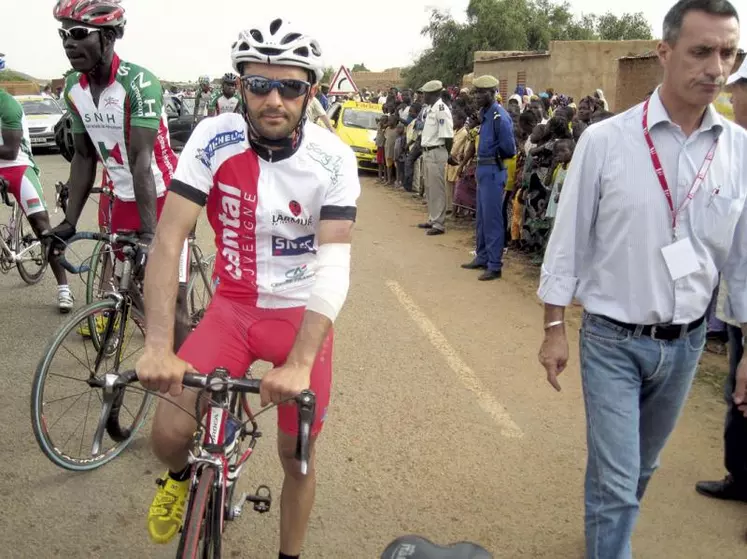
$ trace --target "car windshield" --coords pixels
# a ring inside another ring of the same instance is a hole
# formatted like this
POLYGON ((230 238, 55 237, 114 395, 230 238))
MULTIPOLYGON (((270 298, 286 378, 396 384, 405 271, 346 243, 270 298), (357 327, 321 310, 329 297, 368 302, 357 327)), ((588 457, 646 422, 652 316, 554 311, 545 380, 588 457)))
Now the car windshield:
POLYGON ((55 115, 62 114, 62 111, 57 103, 52 99, 36 99, 34 100, 29 100, 21 101, 22 106, 25 114, 30 115, 55 115))
POLYGON ((190 115, 194 113, 195 102, 195 98, 186 98, 186 97, 182 99, 183 106, 186 113, 190 115))
POLYGON ((344 109, 342 117, 343 125, 347 127, 359 128, 371 130, 377 130, 378 126, 377 125, 376 120, 382 116, 382 113, 352 109, 344 109))

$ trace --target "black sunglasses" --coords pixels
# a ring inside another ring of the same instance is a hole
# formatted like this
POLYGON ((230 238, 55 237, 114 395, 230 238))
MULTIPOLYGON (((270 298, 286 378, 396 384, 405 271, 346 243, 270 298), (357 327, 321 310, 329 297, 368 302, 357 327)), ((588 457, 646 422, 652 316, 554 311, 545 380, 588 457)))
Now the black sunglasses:
POLYGON ((86 27, 80 26, 76 26, 68 29, 60 28, 58 30, 59 36, 63 41, 69 37, 76 41, 82 41, 86 39, 90 34, 96 32, 100 32, 100 29, 86 27))
POLYGON ((272 80, 261 76, 250 75, 241 77, 241 81, 246 88, 254 95, 263 96, 269 95, 273 89, 277 89, 280 95, 285 99, 295 99, 304 95, 310 90, 311 83, 301 80, 292 79, 272 80))

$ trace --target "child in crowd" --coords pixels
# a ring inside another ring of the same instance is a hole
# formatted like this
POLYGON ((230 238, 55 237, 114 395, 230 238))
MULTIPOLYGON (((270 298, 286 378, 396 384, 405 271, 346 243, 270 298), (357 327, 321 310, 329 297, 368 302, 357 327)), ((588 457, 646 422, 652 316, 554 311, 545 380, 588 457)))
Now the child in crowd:
POLYGON ((400 118, 395 114, 391 114, 388 118, 387 122, 387 126, 385 130, 385 152, 386 174, 386 185, 394 185, 395 181, 395 170, 394 166, 395 160, 395 146, 397 135, 397 126, 400 118))
POLYGON ((404 186, 404 170, 407 153, 407 138, 405 132, 405 126, 403 122, 398 122, 396 130, 397 134, 395 144, 395 154, 394 152, 396 171, 396 186, 404 186))
POLYGON ((569 164, 572 158, 574 146, 573 140, 567 139, 563 139, 556 141, 553 147, 553 163, 554 169, 552 173, 552 188, 545 215, 551 220, 551 227, 556 215, 561 192, 569 164))
POLYGON ((384 183, 386 180, 385 153, 385 134, 387 122, 388 120, 386 116, 382 116, 378 121, 378 128, 375 142, 377 147, 377 151, 376 158, 378 166, 378 183, 384 183))

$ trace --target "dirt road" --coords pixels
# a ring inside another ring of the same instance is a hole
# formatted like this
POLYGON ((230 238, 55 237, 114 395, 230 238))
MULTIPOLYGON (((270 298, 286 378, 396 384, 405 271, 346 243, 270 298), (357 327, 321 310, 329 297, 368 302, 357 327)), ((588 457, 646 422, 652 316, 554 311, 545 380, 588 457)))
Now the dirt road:
MULTIPOLYGON (((502 558, 579 558, 583 556, 582 481, 585 462, 584 417, 576 355, 562 379, 563 393, 557 394, 546 383, 536 357, 541 334, 541 308, 533 294, 536 282, 516 263, 507 267, 503 281, 482 283, 458 266, 470 257, 467 231, 429 238, 413 226, 424 218, 421 203, 364 180, 354 251, 352 287, 346 308, 338 322, 333 403, 319 449, 318 497, 303 557, 373 559, 396 536, 413 531, 442 543, 465 539, 478 541, 502 558)), ((144 518, 162 468, 149 452, 145 430, 129 450, 108 466, 88 474, 69 474, 55 467, 42 456, 32 435, 28 410, 32 375, 46 342, 62 320, 54 307, 54 282, 50 273, 39 286, 28 288, 14 272, 0 278, 0 407, 3 427, 0 431, 0 556, 11 558, 173 558, 174 546, 156 547, 148 542, 144 518)), ((747 552, 743 538, 747 523, 744 506, 707 500, 693 492, 694 481, 721 475, 721 405, 711 387, 697 386, 648 492, 634 542, 637 559, 741 557, 747 552)), ((277 547, 278 503, 264 516, 248 511, 227 529, 227 557, 275 558, 277 547)), ((274 417, 263 418, 266 433, 239 484, 246 490, 266 482, 279 498, 280 467, 274 451, 274 417)), ((67 175, 67 166, 59 156, 39 156, 49 203, 53 199, 50 186, 67 175)), ((201 245, 210 245, 209 227, 204 222, 200 228, 201 245)), ((85 227, 94 227, 95 208, 86 209, 85 227)), ((78 304, 84 300, 81 282, 75 281, 78 304)))

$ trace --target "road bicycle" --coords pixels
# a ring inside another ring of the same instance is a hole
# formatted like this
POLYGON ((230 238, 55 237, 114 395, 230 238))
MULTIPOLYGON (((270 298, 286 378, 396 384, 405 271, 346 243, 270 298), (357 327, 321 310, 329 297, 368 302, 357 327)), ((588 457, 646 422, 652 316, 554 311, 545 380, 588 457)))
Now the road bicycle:
MULTIPOLYGON (((111 414, 106 419, 106 441, 98 433, 92 446, 86 444, 92 402, 98 403, 100 383, 110 375, 133 367, 138 353, 144 346, 144 316, 140 269, 136 262, 138 239, 131 233, 114 234, 83 232, 75 235, 69 242, 81 240, 104 241, 110 245, 119 247, 124 257, 116 286, 101 299, 84 306, 61 325, 50 341, 37 367, 33 382, 31 402, 31 415, 34 434, 43 453, 58 466, 71 471, 91 471, 111 461, 124 450, 145 421, 151 402, 151 394, 140 391, 119 391, 111 414), (73 408, 78 403, 86 403, 85 413, 76 423, 73 408), (75 437, 75 449, 66 445, 79 433, 81 438, 75 437), (90 336, 80 336, 81 329, 88 327, 90 336), (54 416, 58 408, 61 412, 59 417, 54 416)), ((70 273, 78 273, 81 267, 72 266, 62 254, 59 261, 70 273)))
MULTIPOLYGON (((262 435, 255 418, 271 407, 254 414, 248 402, 247 394, 259 394, 261 380, 251 378, 231 379, 227 370, 218 368, 207 375, 185 373, 182 383, 185 387, 199 390, 194 411, 182 410, 196 418, 197 425, 188 459, 192 467, 189 496, 184 523, 177 549, 177 559, 219 559, 222 554, 222 539, 226 522, 239 518, 246 503, 252 503, 255 511, 262 513, 269 512, 272 502, 271 490, 265 485, 260 485, 253 494, 243 493, 235 497, 235 487, 243 465, 253 453, 257 441, 262 435)), ((101 411, 92 446, 98 447, 112 422, 117 423, 117 403, 123 390, 138 380, 134 369, 118 374, 113 372, 91 382, 101 390, 101 411)), ((298 433, 296 455, 300 470, 304 475, 308 472, 311 429, 315 416, 316 398, 312 391, 304 390, 294 398, 289 398, 287 402, 294 400, 298 411, 298 433)))
POLYGON ((11 213, 8 221, 4 224, 0 222, 0 272, 6 274, 15 267, 18 271, 23 281, 30 285, 37 284, 43 277, 48 264, 46 250, 42 243, 38 240, 19 205, 12 201, 8 193, 8 182, 0 177, 0 199, 3 204, 11 208, 11 213))
MULTIPOLYGON (((193 329, 200 322, 213 294, 213 276, 215 261, 215 253, 205 256, 197 242, 194 229, 187 240, 189 255, 188 277, 186 291, 187 310, 193 329)), ((87 266, 76 268, 77 272, 86 274, 86 303, 89 304, 104 297, 107 293, 113 289, 111 272, 114 262, 114 252, 110 243, 102 240, 96 243, 93 250, 87 266)), ((67 184, 59 182, 55 185, 57 205, 66 213, 69 188, 67 184)), ((104 194, 108 199, 109 206, 105 213, 110 217, 114 198, 111 190, 98 187, 91 188, 91 194, 104 194)), ((107 218, 107 233, 109 220, 107 218)))

